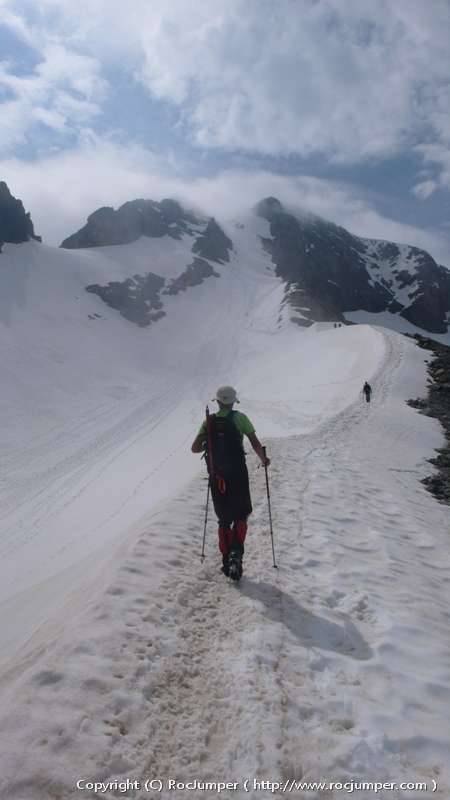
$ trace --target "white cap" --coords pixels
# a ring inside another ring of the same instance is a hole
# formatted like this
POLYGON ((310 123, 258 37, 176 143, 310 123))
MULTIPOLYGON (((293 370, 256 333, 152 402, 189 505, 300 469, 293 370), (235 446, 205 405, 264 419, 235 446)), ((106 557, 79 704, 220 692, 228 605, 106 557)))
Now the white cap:
POLYGON ((217 389, 216 395, 216 400, 221 403, 225 405, 231 405, 236 402, 240 403, 239 402, 236 391, 232 386, 222 386, 217 389))

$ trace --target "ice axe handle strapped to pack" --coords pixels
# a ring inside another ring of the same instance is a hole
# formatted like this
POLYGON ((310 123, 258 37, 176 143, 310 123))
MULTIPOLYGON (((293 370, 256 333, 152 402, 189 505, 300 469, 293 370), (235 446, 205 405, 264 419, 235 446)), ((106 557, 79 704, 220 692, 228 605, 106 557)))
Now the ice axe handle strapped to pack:
MULTIPOLYGON (((273 567, 277 569, 278 567, 276 563, 274 547, 274 542, 273 531, 271 510, 270 495, 269 484, 267 463, 264 464, 266 482, 266 486, 268 503, 269 518, 271 539, 273 559, 273 567)), ((266 448, 264 445, 262 448, 265 462, 267 458, 266 453, 266 448)))

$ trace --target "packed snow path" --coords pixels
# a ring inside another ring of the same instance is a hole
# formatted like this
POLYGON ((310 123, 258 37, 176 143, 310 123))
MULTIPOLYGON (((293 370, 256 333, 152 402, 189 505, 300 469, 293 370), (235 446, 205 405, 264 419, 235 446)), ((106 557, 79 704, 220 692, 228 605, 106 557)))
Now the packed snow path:
MULTIPOLYGON (((156 779, 236 781, 242 786, 237 792, 222 792, 221 797, 267 797, 264 791, 243 792, 242 780, 318 780, 427 781, 427 792, 379 791, 379 798, 448 797, 450 752, 447 708, 450 694, 448 509, 438 504, 420 485, 431 438, 441 441, 437 423, 405 407, 403 393, 414 393, 416 372, 423 356, 401 336, 385 333, 386 356, 372 382, 378 388, 370 406, 360 398, 310 434, 267 442, 272 460, 270 475, 278 572, 272 568, 264 474, 250 456, 254 507, 246 549, 244 578, 237 587, 219 573, 215 527, 211 516, 205 565, 199 561, 206 482, 198 476, 172 502, 153 513, 146 530, 130 548, 110 586, 56 644, 15 664, 16 681, 4 676, 5 703, 0 725, 9 735, 2 745, 1 797, 10 800, 91 797, 92 793, 75 789, 77 780, 156 779)), ((161 794, 129 790, 127 797, 216 797, 214 792, 165 791, 161 794)), ((291 797, 338 798, 340 791, 290 793, 291 797)), ((106 791, 100 797, 117 798, 118 791, 106 791)), ((357 792, 355 797, 374 797, 373 792, 357 792)))

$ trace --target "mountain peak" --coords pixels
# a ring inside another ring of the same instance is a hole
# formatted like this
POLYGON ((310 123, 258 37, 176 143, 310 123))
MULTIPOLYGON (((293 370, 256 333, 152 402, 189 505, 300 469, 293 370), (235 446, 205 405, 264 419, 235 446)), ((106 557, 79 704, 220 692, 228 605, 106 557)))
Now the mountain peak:
POLYGON ((3 243, 7 242, 16 244, 28 241, 30 238, 41 242, 41 238, 34 234, 34 227, 29 213, 25 212, 23 203, 12 195, 5 181, 0 181, 0 251, 3 243))
POLYGON ((166 198, 159 202, 149 199, 138 198, 125 203, 116 210, 112 207, 106 206, 98 209, 89 215, 85 226, 62 242, 61 247, 71 249, 122 244, 133 242, 141 236, 158 237, 169 235, 174 238, 179 238, 192 225, 201 222, 193 214, 187 211, 175 200, 166 198))
POLYGON ((255 210, 256 214, 270 221, 276 215, 285 212, 285 208, 278 199, 272 196, 270 196, 263 199, 256 205, 255 210))

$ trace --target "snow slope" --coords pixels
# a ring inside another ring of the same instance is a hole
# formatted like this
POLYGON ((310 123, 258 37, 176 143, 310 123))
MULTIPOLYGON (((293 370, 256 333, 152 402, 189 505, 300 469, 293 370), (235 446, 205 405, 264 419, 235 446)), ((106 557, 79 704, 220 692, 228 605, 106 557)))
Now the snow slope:
MULTIPOLYGON (((295 433, 317 424, 330 401, 324 393, 318 404, 305 396, 308 385, 317 383, 323 357, 332 362, 335 378, 351 381, 355 394, 363 377, 364 341, 351 348, 333 338, 343 360, 333 359, 327 339, 312 332, 307 339, 276 320, 283 284, 265 269, 270 260, 251 261, 255 243, 241 230, 235 262, 220 268, 221 275, 180 296, 168 298, 167 316, 146 332, 125 321, 83 288, 94 280, 106 281, 110 275, 110 247, 92 251, 64 251, 32 244, 5 247, 0 272, 1 321, 0 361, 5 379, 1 400, 3 473, 0 488, 0 603, 9 621, 0 631, 1 662, 54 612, 54 595, 60 599, 75 589, 92 587, 97 566, 155 504, 174 493, 197 469, 188 446, 201 419, 204 405, 220 382, 237 382, 250 412, 257 414, 261 434, 295 433), (272 374, 272 390, 261 384, 258 398, 254 397, 259 375, 272 374), (275 376, 288 370, 291 363, 297 372, 285 387, 275 376), (317 353, 301 345, 306 340, 314 342, 317 353), (247 258, 247 269, 241 270, 238 261, 247 258)), ((143 245, 121 246, 122 262, 116 257, 115 280, 125 277, 143 245)), ((168 259, 159 240, 149 240, 149 260, 155 270, 165 274, 168 259)))
MULTIPOLYGON (((425 492, 418 480, 431 469, 425 460, 442 440, 439 424, 405 406, 404 399, 422 393, 425 383, 424 353, 399 335, 367 326, 296 328, 280 315, 282 287, 265 255, 250 259, 249 232, 241 229, 232 263, 219 269, 220 277, 172 299, 168 316, 146 331, 136 328, 82 289, 102 271, 104 254, 57 251, 34 244, 5 248, 0 271, 1 322, 0 355, 6 387, 2 397, 2 432, 0 605, 3 619, 0 724, 2 730, 0 796, 13 800, 94 796, 75 787, 78 780, 167 778, 238 781, 237 790, 222 797, 265 797, 257 788, 245 793, 242 780, 421 780, 438 784, 437 797, 448 797, 450 657, 447 632, 450 583, 447 510, 425 492), (206 484, 198 459, 189 452, 206 401, 221 381, 238 384, 243 408, 253 419, 272 456, 271 479, 278 571, 272 569, 264 475, 250 455, 254 508, 246 555, 246 574, 239 587, 229 585, 218 571, 214 524, 210 517, 205 565, 199 563, 206 484), (360 390, 365 378, 374 384, 374 403, 361 401, 360 390)), ((337 797, 341 793, 326 789, 291 795, 337 797)), ((378 798, 415 796, 398 790, 378 793, 378 798)), ((165 786, 162 796, 181 798, 186 792, 165 786)), ((128 797, 161 796, 131 788, 128 797)), ((112 788, 100 796, 118 797, 112 788)))
POLYGON ((402 317, 398 314, 394 314, 388 311, 375 313, 360 310, 355 312, 345 312, 344 316, 348 321, 361 324, 380 326, 403 333, 412 335, 417 334, 428 337, 448 346, 450 346, 450 333, 442 334, 430 333, 414 325, 402 317))

